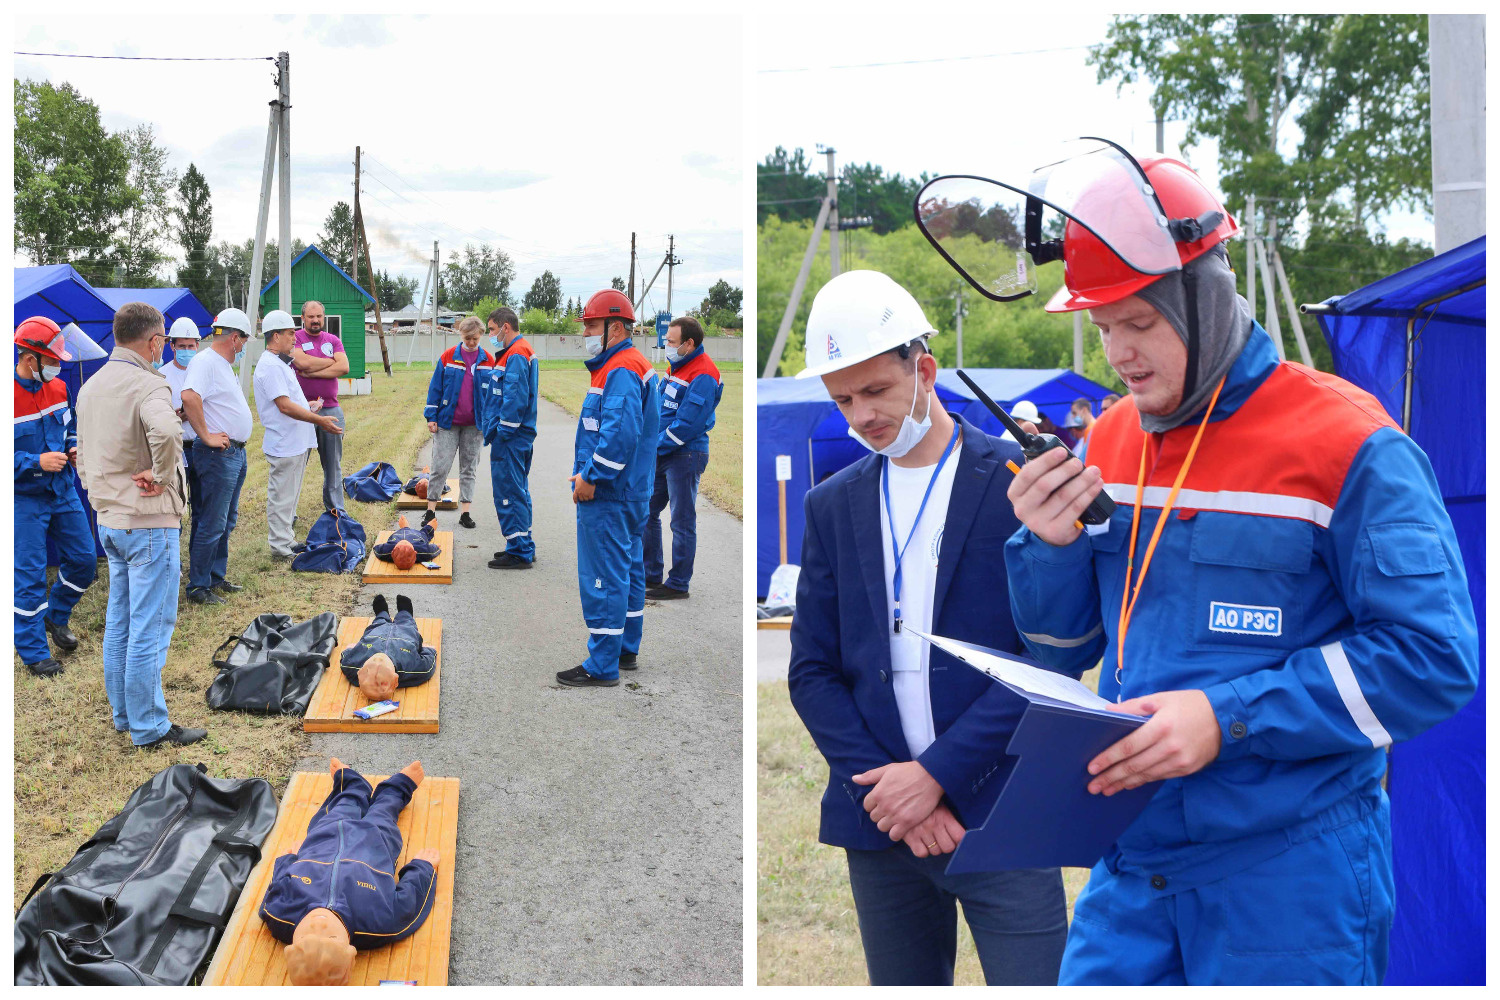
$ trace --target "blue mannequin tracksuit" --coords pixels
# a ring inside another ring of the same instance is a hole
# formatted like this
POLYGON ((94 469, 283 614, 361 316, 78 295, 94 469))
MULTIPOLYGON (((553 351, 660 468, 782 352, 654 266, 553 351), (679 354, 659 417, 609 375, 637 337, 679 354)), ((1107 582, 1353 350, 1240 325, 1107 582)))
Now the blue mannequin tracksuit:
POLYGON ((536 558, 532 533, 532 506, 528 483, 538 408, 539 364, 528 342, 517 335, 489 365, 476 368, 475 381, 476 417, 485 441, 489 445, 493 495, 499 523, 505 538, 505 552, 530 562, 536 558))
POLYGON ((1136 571, 1201 417, 1163 434, 1144 435, 1129 396, 1104 414, 1093 428, 1087 454, 1118 507, 1111 521, 1057 548, 1020 529, 1005 546, 1014 618, 1033 656, 1075 676, 1104 659, 1099 694, 1112 701, 1172 690, 1202 690, 1217 716, 1222 742, 1217 759, 1195 774, 1162 782, 1149 805, 1095 868, 1077 904, 1061 975, 1062 983, 1379 983, 1384 975, 1393 902, 1388 799, 1381 787, 1387 748, 1449 717, 1472 697, 1478 678, 1477 632, 1459 549, 1427 458, 1367 393, 1332 376, 1279 360, 1269 338, 1257 325, 1226 381, 1156 551, 1130 620, 1121 678, 1115 676, 1118 625, 1143 441, 1148 472, 1138 532, 1136 571))
POLYGON ((689 590, 696 547, 696 498, 698 481, 707 464, 709 449, 708 433, 715 425, 715 413, 723 392, 722 376, 701 345, 671 367, 668 378, 663 382, 656 472, 644 539, 643 556, 646 578, 679 590, 689 590), (671 574, 663 581, 664 564, 659 513, 671 502, 672 560, 671 574))
MULTIPOLYGON (((424 409, 424 420, 437 423, 441 429, 449 429, 458 403, 464 374, 466 369, 461 357, 457 355, 459 345, 444 351, 440 356, 430 381, 427 399, 424 409)), ((492 357, 480 346, 476 369, 489 363, 492 357)), ((478 414, 478 387, 476 382, 474 393, 475 414, 478 414)))
POLYGON ((420 686, 432 678, 436 668, 437 650, 425 644, 411 612, 398 609, 394 615, 388 610, 376 615, 355 644, 344 648, 340 657, 340 668, 349 685, 358 686, 358 671, 374 654, 383 653, 391 659, 397 678, 397 688, 420 686))
POLYGON ((67 464, 58 472, 44 472, 39 461, 42 452, 66 452, 77 445, 75 417, 61 377, 45 383, 15 376, 14 401, 14 524, 15 528, 14 635, 16 651, 24 664, 37 664, 52 657, 43 619, 65 627, 75 605, 96 577, 94 537, 75 486, 75 472, 67 464), (48 540, 53 544, 60 564, 57 578, 49 590, 46 580, 48 540))
POLYGON ((435 526, 432 522, 420 528, 402 527, 395 528, 384 542, 375 545, 373 551, 378 559, 388 562, 393 562, 392 551, 402 541, 409 541, 415 550, 417 562, 435 559, 441 552, 440 547, 434 542, 435 526))
POLYGON ((592 381, 582 407, 576 435, 573 472, 595 486, 595 499, 576 504, 579 586, 584 619, 590 633, 587 658, 582 665, 591 675, 616 678, 620 653, 638 654, 641 641, 645 599, 642 535, 654 479, 659 420, 658 378, 647 360, 627 339, 586 362, 592 381))
POLYGON ((393 875, 403 844, 397 821, 417 787, 406 774, 393 774, 372 791, 367 780, 352 768, 344 767, 335 777, 333 790, 309 824, 307 834, 298 852, 277 857, 259 913, 274 937, 290 944, 295 926, 313 909, 328 908, 342 920, 356 949, 371 949, 398 942, 416 932, 431 912, 436 894, 435 868, 428 862, 413 859, 393 875))

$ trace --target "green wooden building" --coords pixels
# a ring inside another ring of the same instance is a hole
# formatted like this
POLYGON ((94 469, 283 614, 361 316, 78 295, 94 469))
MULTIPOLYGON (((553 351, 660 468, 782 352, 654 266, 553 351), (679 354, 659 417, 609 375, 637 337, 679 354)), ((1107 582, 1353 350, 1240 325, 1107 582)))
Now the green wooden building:
MULTIPOLYGON (((365 341, 365 315, 368 303, 373 303, 373 297, 357 286, 351 277, 314 245, 310 245, 294 259, 291 265, 291 314, 301 326, 301 309, 306 301, 315 300, 324 303, 327 319, 326 330, 342 339, 350 368, 347 378, 363 378, 366 374, 365 341)), ((260 299, 261 315, 272 309, 280 308, 279 299, 278 276, 265 286, 260 299)))

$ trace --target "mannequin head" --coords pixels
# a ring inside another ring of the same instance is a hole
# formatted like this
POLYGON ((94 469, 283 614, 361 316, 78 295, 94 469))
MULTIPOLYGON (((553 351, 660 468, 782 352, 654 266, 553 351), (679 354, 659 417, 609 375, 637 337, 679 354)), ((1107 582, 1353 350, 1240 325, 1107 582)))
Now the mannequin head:
POLYGON ((399 570, 403 571, 412 569, 416 561, 416 550, 410 541, 403 539, 396 544, 392 551, 392 560, 399 570))
POLYGON ((428 497, 429 478, 419 478, 415 486, 415 493, 417 497, 424 499, 428 497))
POLYGON ((292 944, 286 947, 285 956, 289 977, 293 985, 347 985, 356 951, 350 942, 348 930, 335 913, 325 907, 311 910, 294 928, 292 944))
POLYGON ((359 687, 362 693, 373 702, 379 702, 391 697, 398 688, 398 678, 392 660, 385 653, 376 653, 361 666, 358 672, 359 687))

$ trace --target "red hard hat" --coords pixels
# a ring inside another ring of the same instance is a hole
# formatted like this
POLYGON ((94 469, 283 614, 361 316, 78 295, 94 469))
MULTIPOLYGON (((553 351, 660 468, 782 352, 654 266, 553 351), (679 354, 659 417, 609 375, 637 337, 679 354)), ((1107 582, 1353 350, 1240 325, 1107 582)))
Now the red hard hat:
POLYGON ((53 360, 64 362, 73 360, 72 355, 66 351, 65 337, 58 325, 52 319, 42 316, 33 316, 23 321, 16 329, 14 340, 16 346, 25 350, 32 351, 53 360))
MULTIPOLYGON (((1070 218, 1064 228, 1063 247, 1065 283, 1046 305, 1047 312, 1069 312, 1096 307, 1128 297, 1160 278, 1161 274, 1146 274, 1131 267, 1087 228, 1070 218)), ((1216 211, 1222 218, 1197 240, 1176 242, 1179 263, 1184 266, 1239 233, 1239 227, 1223 205, 1189 166, 1173 158, 1149 157, 1138 160, 1168 219, 1196 220, 1216 211)), ((1101 207, 1135 195, 1117 188, 1128 181, 1122 176, 1106 176, 1096 187, 1079 198, 1079 213, 1087 215, 1089 201, 1101 207)))
POLYGON ((629 323, 634 323, 635 319, 631 302, 624 292, 613 288, 598 291, 590 297, 578 319, 581 322, 593 319, 619 319, 629 323))

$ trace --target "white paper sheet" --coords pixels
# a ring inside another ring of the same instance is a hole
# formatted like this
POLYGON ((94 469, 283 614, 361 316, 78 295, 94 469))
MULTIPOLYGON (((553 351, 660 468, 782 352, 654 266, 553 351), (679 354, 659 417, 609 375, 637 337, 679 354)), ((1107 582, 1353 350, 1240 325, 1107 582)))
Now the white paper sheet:
POLYGON ((1049 698, 1085 708, 1108 710, 1110 703, 1073 678, 1038 667, 1020 658, 953 639, 926 634, 908 627, 908 631, 947 653, 1008 685, 1031 694, 1049 698))

